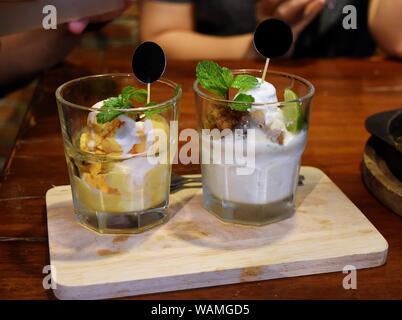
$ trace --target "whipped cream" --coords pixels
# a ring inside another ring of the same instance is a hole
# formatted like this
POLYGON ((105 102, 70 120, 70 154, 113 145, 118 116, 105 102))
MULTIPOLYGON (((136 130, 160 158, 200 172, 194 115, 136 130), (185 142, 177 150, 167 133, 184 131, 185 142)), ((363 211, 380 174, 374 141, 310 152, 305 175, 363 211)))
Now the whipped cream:
POLYGON ((256 103, 264 103, 268 104, 277 103, 278 101, 275 87, 270 83, 266 81, 262 81, 262 79, 261 78, 257 78, 259 84, 255 87, 251 89, 244 92, 246 94, 253 96, 255 104, 256 103))
POLYGON ((127 155, 134 145, 141 142, 138 132, 142 124, 142 122, 140 126, 140 122, 136 122, 132 119, 124 115, 121 115, 116 118, 124 124, 116 130, 114 137, 115 141, 119 144, 123 151, 123 155, 127 155))
MULTIPOLYGON (((137 122, 131 118, 123 114, 116 118, 123 124, 116 129, 113 138, 120 147, 122 151, 123 156, 129 155, 134 145, 141 143, 140 132, 144 132, 146 138, 147 146, 152 145, 153 133, 153 128, 152 121, 147 119, 144 122, 140 121, 137 122)), ((90 135, 90 139, 87 145, 90 151, 93 151, 95 147, 95 138, 94 125, 96 125, 96 111, 89 112, 88 121, 91 124, 89 129, 90 135)), ((104 100, 98 102, 91 107, 94 109, 98 109, 102 107, 104 100)))
POLYGON ((294 138, 294 134, 286 130, 285 122, 281 108, 279 106, 275 87, 270 83, 266 81, 262 81, 262 78, 257 78, 259 84, 255 87, 243 93, 253 96, 255 104, 256 103, 266 104, 265 105, 257 106, 253 106, 250 112, 252 116, 262 112, 264 120, 264 126, 274 131, 282 131, 284 135, 284 139, 283 144, 285 145, 289 143, 294 138))

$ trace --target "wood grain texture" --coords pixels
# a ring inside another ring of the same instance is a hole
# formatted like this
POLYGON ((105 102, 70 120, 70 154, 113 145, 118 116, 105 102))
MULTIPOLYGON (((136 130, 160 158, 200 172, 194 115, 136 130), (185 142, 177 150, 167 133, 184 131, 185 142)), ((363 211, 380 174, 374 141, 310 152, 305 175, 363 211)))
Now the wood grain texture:
MULTIPOLYGON (((307 78, 316 86, 316 95, 314 99, 307 147, 302 160, 303 164, 317 167, 323 170, 367 217, 389 242, 388 262, 382 267, 358 271, 358 290, 343 290, 342 283, 344 274, 338 273, 247 283, 142 296, 135 299, 337 299, 402 299, 402 219, 385 207, 369 193, 362 180, 360 170, 364 147, 369 134, 364 129, 365 118, 374 113, 402 106, 402 93, 396 89, 402 85, 402 64, 396 61, 373 59, 314 59, 305 60, 273 62, 269 68, 295 73, 307 78)), ((132 48, 110 48, 102 56, 92 49, 83 49, 70 55, 66 63, 44 73, 41 78, 31 103, 30 124, 21 133, 16 144, 8 169, 0 180, 0 236, 43 237, 47 235, 46 222, 45 193, 54 185, 64 185, 69 183, 54 95, 54 91, 59 84, 78 76, 106 72, 129 72, 132 48)), ((42 268, 49 263, 47 243, 0 242, 0 298, 46 299, 54 295, 42 287, 42 268)), ((182 85, 184 92, 180 119, 182 127, 196 127, 194 96, 191 89, 196 61, 180 62, 168 61, 166 76, 182 85)), ((263 61, 248 61, 230 62, 220 61, 220 63, 233 68, 263 68, 263 61)), ((176 165, 175 170, 181 173, 198 173, 200 167, 176 165)))
POLYGON ((402 216, 402 182, 397 179, 388 168, 387 164, 377 153, 374 147, 368 142, 365 147, 362 165, 362 173, 365 184, 373 194, 378 199, 385 205, 396 213, 402 216))
POLYGON ((101 235, 80 226, 74 218, 70 186, 61 186, 50 189, 46 194, 49 240, 50 260, 56 271, 55 281, 57 288, 54 292, 59 299, 100 299, 228 284, 330 272, 341 272, 345 266, 351 265, 358 269, 376 267, 385 263, 388 249, 388 243, 367 219, 333 183, 321 170, 310 167, 301 167, 301 173, 305 178, 305 185, 298 187, 296 199, 296 214, 291 218, 261 227, 246 226, 224 223, 206 211, 202 205, 202 191, 198 189, 186 189, 172 195, 170 209, 171 219, 164 225, 138 235, 101 235))

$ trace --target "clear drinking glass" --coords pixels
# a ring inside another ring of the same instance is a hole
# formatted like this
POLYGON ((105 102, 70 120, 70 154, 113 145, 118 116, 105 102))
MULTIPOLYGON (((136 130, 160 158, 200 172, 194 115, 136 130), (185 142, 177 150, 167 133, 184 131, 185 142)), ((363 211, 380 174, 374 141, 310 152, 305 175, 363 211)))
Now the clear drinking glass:
MULTIPOLYGON (((295 210, 295 194, 298 183, 300 161, 306 142, 311 102, 314 94, 314 87, 310 82, 298 76, 279 72, 268 72, 266 78, 276 89, 278 102, 251 103, 251 108, 246 111, 234 111, 228 106, 234 101, 222 99, 209 93, 195 80, 193 87, 195 92, 200 134, 201 164, 203 187, 203 206, 223 221, 254 225, 262 225, 278 221, 291 216, 295 210), (276 115, 283 116, 284 112, 291 115, 297 115, 295 124, 292 120, 286 122, 286 128, 298 127, 298 131, 292 134, 273 129, 265 130, 267 121, 271 121, 269 117, 276 115), (232 161, 228 155, 235 155, 239 146, 243 147, 241 155, 245 156, 251 146, 250 161, 233 156, 232 161), (297 95, 296 99, 284 101, 284 89, 289 89, 297 95), (220 137, 205 133, 212 129, 217 129, 221 131, 220 137), (216 162, 213 158, 214 152, 221 157, 216 162)), ((261 77, 261 70, 244 70, 232 70, 234 75, 245 74, 261 77)))
POLYGON ((69 174, 76 217, 81 224, 100 233, 134 233, 143 231, 163 222, 166 218, 170 191, 171 159, 177 150, 177 131, 172 127, 177 125, 181 88, 171 81, 162 78, 151 85, 151 100, 157 103, 144 108, 144 103, 138 103, 133 108, 116 110, 121 115, 108 123, 99 123, 97 116, 102 100, 118 96, 125 87, 132 86, 137 89, 145 87, 131 74, 105 74, 85 77, 66 82, 57 89, 56 94, 65 152, 69 174), (155 147, 159 139, 166 138, 165 145, 160 139, 160 148, 155 147))

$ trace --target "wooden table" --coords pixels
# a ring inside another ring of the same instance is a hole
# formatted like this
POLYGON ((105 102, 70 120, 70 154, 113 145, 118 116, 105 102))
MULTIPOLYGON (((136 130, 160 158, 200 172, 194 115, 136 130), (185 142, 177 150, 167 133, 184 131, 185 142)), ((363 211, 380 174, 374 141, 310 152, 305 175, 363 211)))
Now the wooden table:
MULTIPOLYGON (((361 60, 337 59, 333 60, 304 60, 272 63, 272 69, 295 73, 309 79, 316 87, 316 96, 314 100, 308 145, 303 158, 303 164, 317 167, 323 170, 366 215, 389 242, 389 256, 386 265, 377 268, 358 271, 358 290, 344 290, 342 286, 343 272, 336 273, 266 281, 149 295, 136 298, 153 299, 344 299, 402 299, 402 219, 381 205, 366 189, 361 178, 360 167, 364 145, 369 135, 364 128, 364 119, 373 113, 402 106, 402 63, 377 59, 361 60)), ((49 263, 46 223, 45 194, 51 186, 69 184, 54 94, 55 88, 60 84, 79 75, 118 71, 129 72, 131 50, 116 48, 101 55, 94 51, 77 52, 71 56, 66 64, 45 73, 41 79, 31 103, 31 115, 29 124, 21 133, 8 166, 0 185, 0 237, 16 237, 0 243, 0 298, 19 298, 54 299, 53 292, 42 288, 43 267, 49 263)), ((174 63, 169 62, 166 77, 182 85, 184 92, 181 114, 181 127, 195 127, 195 108, 191 86, 194 79, 195 62, 174 63)), ((231 68, 261 68, 263 63, 259 61, 221 62, 231 68)), ((175 166, 180 173, 198 172, 198 166, 175 166)))

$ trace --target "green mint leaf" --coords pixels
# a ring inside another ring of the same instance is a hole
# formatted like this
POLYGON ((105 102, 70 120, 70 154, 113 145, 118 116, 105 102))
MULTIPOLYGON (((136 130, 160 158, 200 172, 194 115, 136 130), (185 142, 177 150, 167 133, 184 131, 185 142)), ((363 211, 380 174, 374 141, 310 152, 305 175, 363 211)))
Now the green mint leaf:
POLYGON ((116 110, 111 110, 108 109, 101 111, 96 115, 96 119, 98 123, 103 124, 107 122, 111 121, 118 117, 118 116, 122 114, 122 113, 116 110))
POLYGON ((118 111, 118 109, 126 109, 132 107, 132 100, 135 100, 141 103, 146 102, 147 92, 145 89, 136 89, 131 86, 127 86, 121 90, 123 91, 116 97, 112 97, 104 101, 103 104, 97 112, 96 116, 97 122, 102 124, 113 120, 123 113, 118 111))
POLYGON ((120 103, 120 99, 117 97, 113 97, 104 101, 102 107, 100 108, 101 110, 105 108, 116 108, 118 107, 120 103))
POLYGON ((135 91, 135 88, 131 86, 126 86, 126 87, 122 89, 121 95, 124 96, 129 96, 131 93, 135 91))
POLYGON ((229 88, 232 86, 233 80, 234 79, 231 70, 225 67, 223 67, 221 68, 222 72, 222 76, 225 83, 228 89, 229 88))
POLYGON ((247 111, 250 107, 251 109, 251 103, 253 103, 255 101, 253 96, 242 93, 239 93, 233 101, 235 102, 229 104, 229 106, 232 110, 239 111, 247 111), (238 103, 233 103, 236 102, 238 103), (242 102, 244 103, 239 103, 242 102))
POLYGON ((230 76, 228 71, 231 73, 229 69, 225 69, 221 68, 218 64, 212 61, 206 60, 198 63, 196 69, 196 76, 199 82, 203 88, 221 97, 226 98, 230 85, 227 83, 230 82, 230 76))
POLYGON ((177 84, 176 83, 175 90, 175 96, 180 92, 181 88, 181 86, 177 84))
MULTIPOLYGON (((166 105, 166 106, 155 109, 148 110, 144 112, 145 117, 151 117, 153 115, 162 113, 166 111, 174 105, 170 104, 166 105)), ((157 105, 157 103, 153 102, 151 102, 145 105, 147 107, 157 105)))
POLYGON ((239 111, 243 111, 247 110, 251 107, 251 103, 255 101, 252 96, 242 93, 257 86, 259 81, 254 76, 243 74, 245 75, 238 75, 234 77, 230 69, 225 67, 221 67, 213 61, 206 60, 198 63, 196 69, 196 76, 201 86, 205 89, 223 98, 228 99, 229 88, 234 88, 239 90, 239 93, 234 100, 235 103, 229 103, 229 107, 233 110, 239 111), (243 102, 245 103, 238 103, 243 102))
POLYGON ((146 101, 148 93, 147 90, 143 89, 138 89, 131 93, 130 98, 130 100, 133 99, 137 101, 137 102, 144 103, 146 101))
POLYGON ((115 109, 123 108, 123 103, 121 97, 111 97, 103 102, 103 104, 99 109, 99 110, 96 115, 96 118, 97 122, 102 124, 113 120, 119 116, 122 113, 115 109))
POLYGON ((237 75, 234 79, 231 85, 231 87, 238 89, 241 91, 246 91, 255 87, 258 85, 258 79, 253 76, 243 74, 245 75, 237 75))
POLYGON ((147 91, 144 89, 140 89, 136 90, 134 87, 130 86, 126 86, 122 91, 120 95, 116 98, 120 99, 119 105, 121 105, 130 106, 133 99, 139 102, 145 102, 147 91), (145 99, 144 96, 144 91, 145 93, 145 99))

